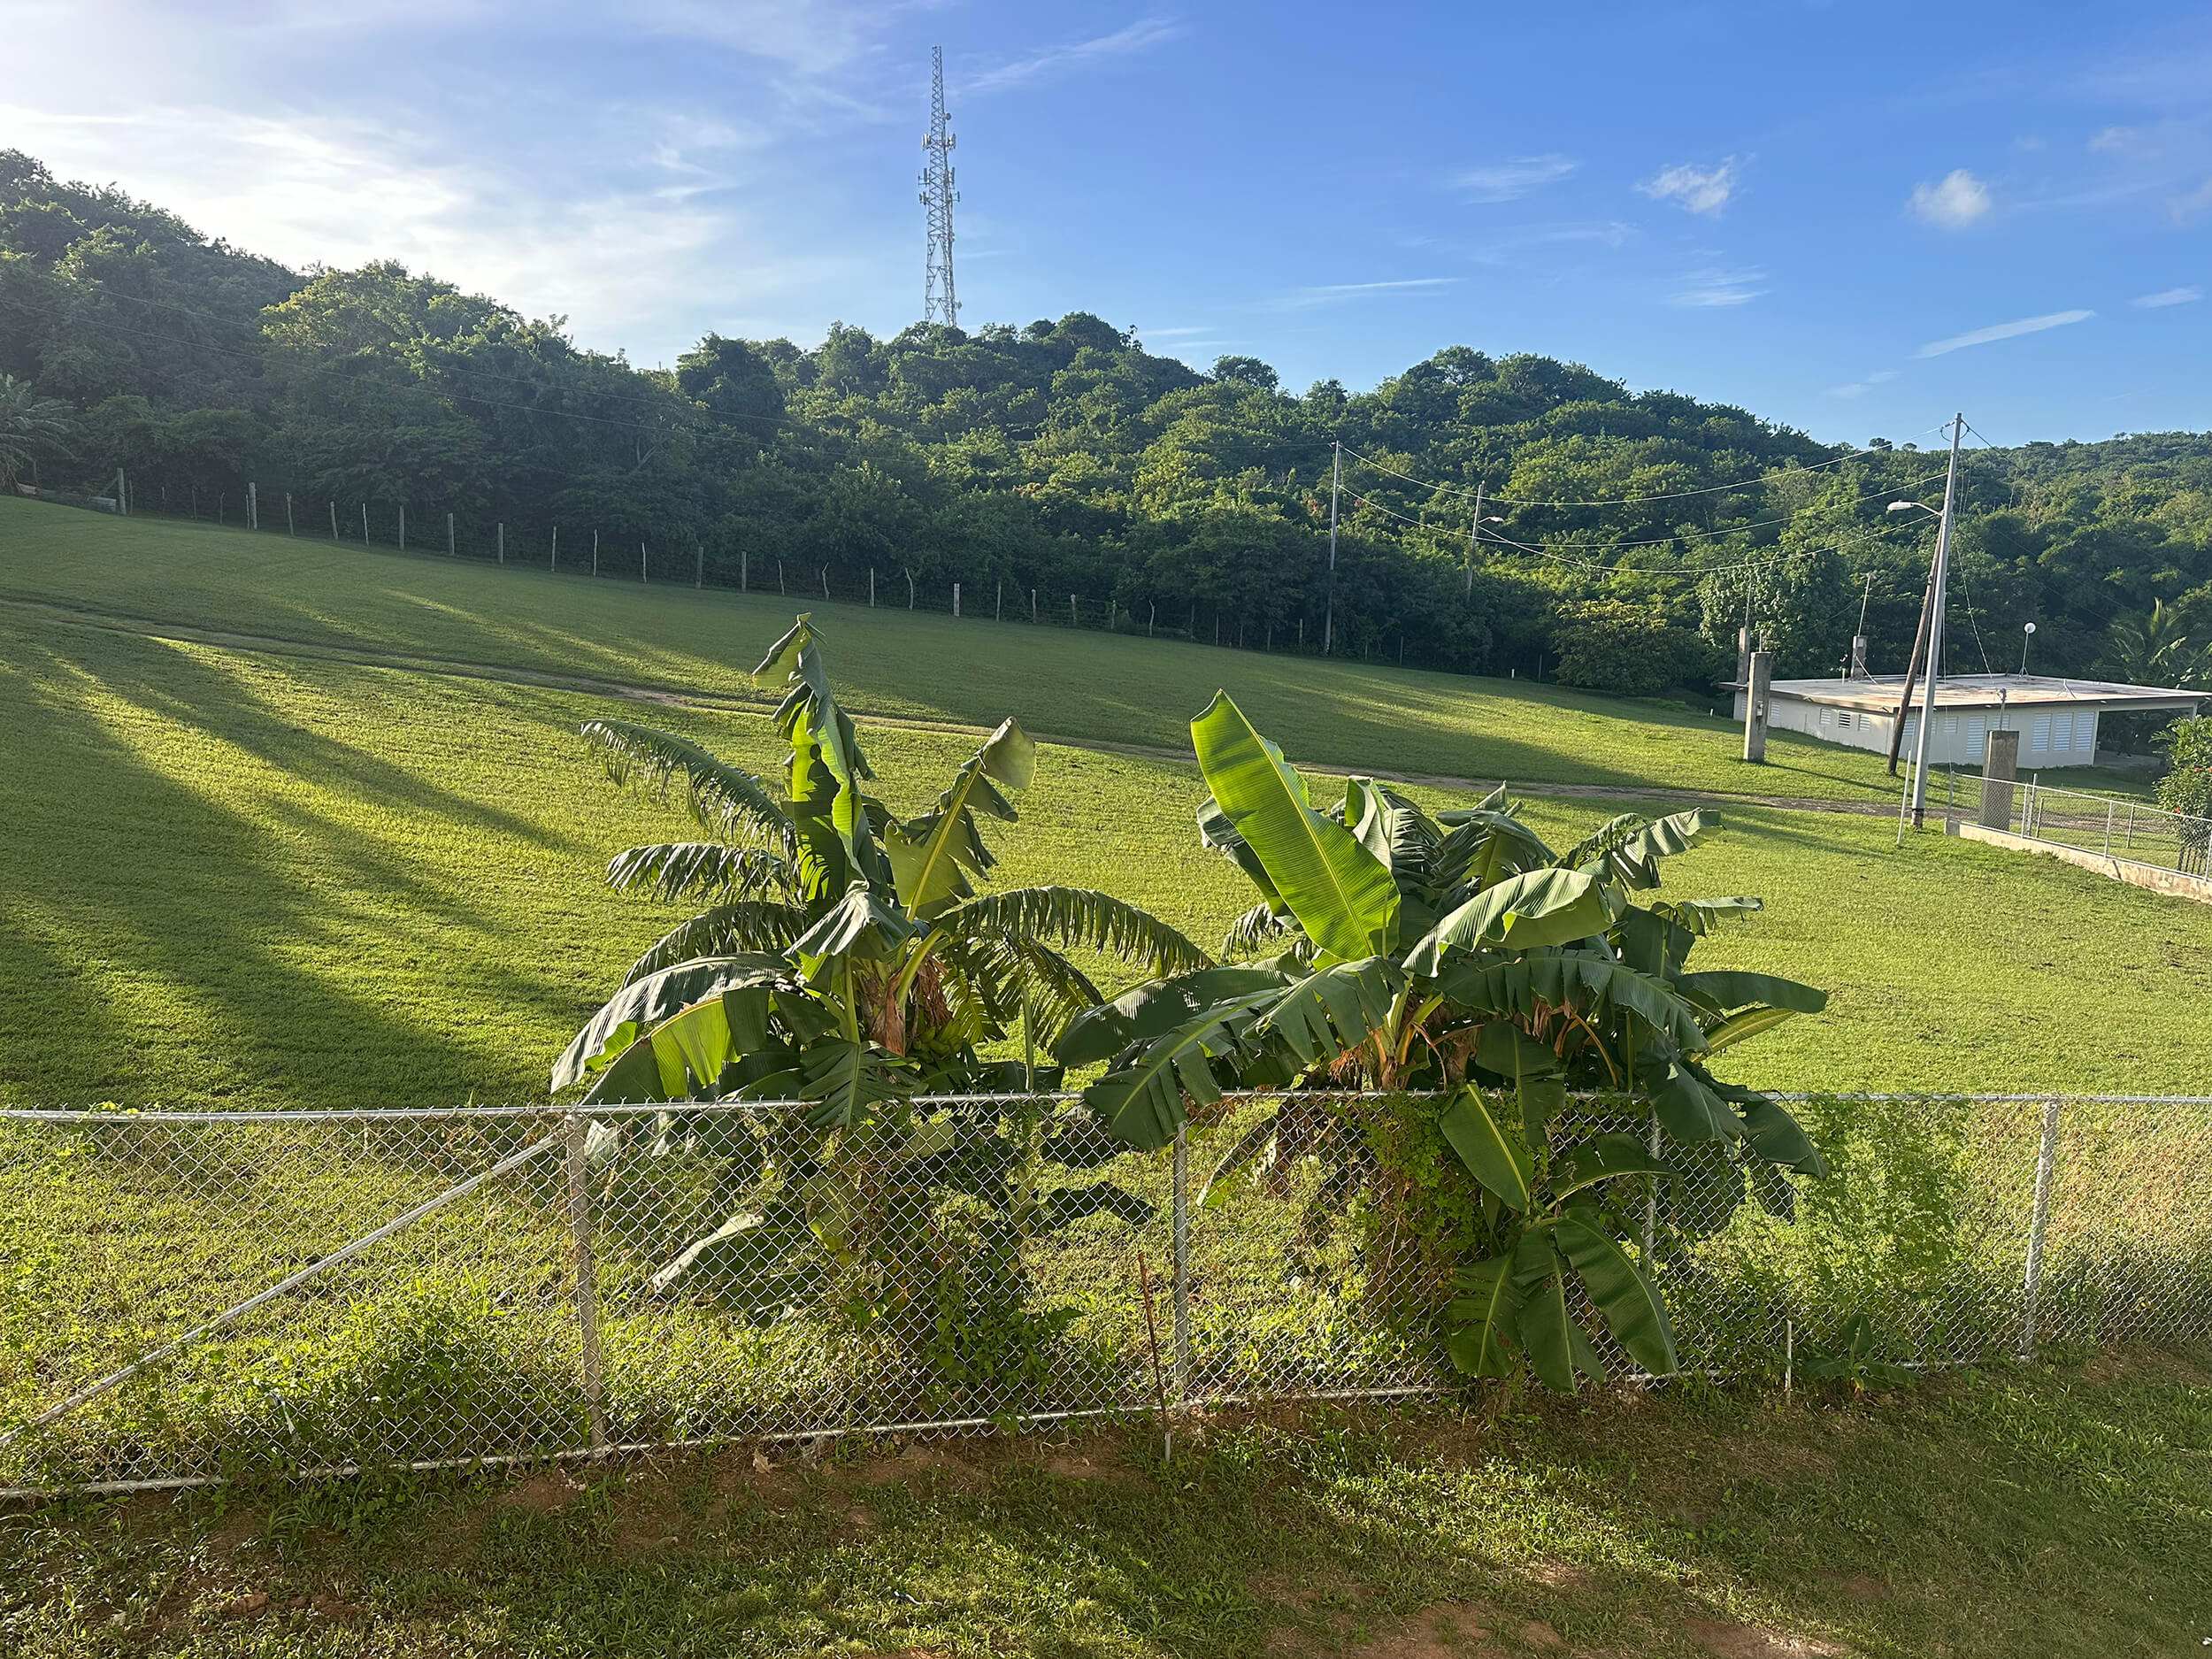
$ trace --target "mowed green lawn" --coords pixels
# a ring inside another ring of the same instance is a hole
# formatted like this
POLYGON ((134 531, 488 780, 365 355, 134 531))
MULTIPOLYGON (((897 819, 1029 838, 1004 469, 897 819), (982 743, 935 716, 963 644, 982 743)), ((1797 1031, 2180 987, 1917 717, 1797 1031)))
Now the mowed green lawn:
MULTIPOLYGON (((1675 703, 1620 701, 1559 687, 1110 634, 818 602, 795 590, 790 598, 546 572, 537 553, 505 566, 157 518, 119 519, 11 497, 0 499, 0 614, 27 603, 333 647, 572 675, 733 697, 759 695, 747 675, 797 609, 811 607, 835 649, 841 679, 856 711, 987 727, 1011 713, 1039 735, 1187 750, 1187 720, 1223 686, 1300 763, 1425 776, 1682 788, 1769 795, 1895 800, 1897 787, 1878 757, 1778 733, 1764 767, 1742 763, 1738 726, 1675 703)), ((971 594, 969 610, 989 614, 990 597, 971 594)))
MULTIPOLYGON (((695 735, 738 763, 772 770, 781 749, 759 714, 670 709, 473 679, 241 651, 0 616, 0 1100, 329 1107, 538 1098, 551 1058, 673 911, 610 895, 597 882, 607 856, 629 842, 686 833, 679 813, 614 790, 582 752, 574 728, 596 713, 654 719, 695 735)), ((1735 1051, 1732 1074, 1772 1087, 2200 1090, 2212 1067, 2212 913, 2045 861, 1921 834, 1896 852, 1886 818, 1731 807, 1726 832, 1668 866, 1673 894, 1763 894, 1767 915, 1702 947, 1704 961, 1786 972, 1833 990, 1832 1008, 1735 1051)), ((1191 816, 1202 786, 1187 764, 1048 745, 1019 824, 994 830, 1001 881, 1099 884, 1161 912, 1210 946, 1249 896, 1230 864, 1198 847, 1191 816)), ((867 735, 884 795, 904 810, 930 801, 974 741, 958 733, 880 729, 867 735)), ((1545 832, 1569 838, 1613 809, 1578 801, 1533 803, 1529 815, 1545 832)), ((864 666, 858 650, 833 640, 836 672, 864 666)), ((1224 652, 1202 660, 1234 672, 1265 659, 1224 652)))

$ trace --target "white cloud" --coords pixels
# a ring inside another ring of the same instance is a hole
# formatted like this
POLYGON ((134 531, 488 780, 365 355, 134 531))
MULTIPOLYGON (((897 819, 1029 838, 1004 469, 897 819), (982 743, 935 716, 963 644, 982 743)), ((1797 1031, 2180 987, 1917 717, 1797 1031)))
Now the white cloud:
POLYGON ((1994 205, 1987 186, 1965 169, 1955 169, 1935 184, 1923 182, 1916 186, 1909 201, 1912 212, 1924 222, 1952 229, 1963 228, 1985 216, 1994 205))
POLYGON ((389 257, 538 316, 566 316, 583 342, 608 347, 626 339, 649 361, 703 326, 727 327, 759 306, 797 302, 833 276, 849 279, 864 262, 859 255, 746 261, 733 269, 720 255, 749 239, 758 215, 731 197, 756 142, 735 127, 695 123, 618 104, 602 107, 581 144, 624 161, 552 191, 540 187, 561 162, 531 145, 501 157, 441 144, 440 134, 352 115, 278 118, 211 107, 148 105, 124 113, 64 117, 0 105, 0 127, 63 174, 116 180, 210 233, 301 269, 317 262, 343 267, 389 257))
POLYGON ((1863 396, 1874 387, 1898 378, 1898 371, 1886 370, 1869 373, 1861 380, 1829 388, 1827 396, 1847 399, 1853 399, 1863 396))
POLYGON ((2184 224, 2193 220, 2212 206, 2212 178, 2208 178, 2193 189, 2177 196, 2169 198, 2167 204, 2170 215, 2176 224, 2184 224))
POLYGON ((1396 295, 1410 296, 1432 293, 1465 281, 1461 277, 1429 277, 1343 284, 1318 285, 1292 289, 1268 301, 1265 309, 1279 311, 1305 310, 1337 303, 1396 295))
POLYGON ((1745 303, 1766 294, 1764 272, 1757 270, 1740 271, 1710 268, 1689 273, 1683 280, 1684 286, 1670 296, 1670 304, 1693 308, 1728 307, 1745 303))
POLYGON ((1936 357, 1963 348, 1995 342, 2080 322, 2096 315, 2093 310, 2078 309, 2039 316, 1977 329, 1924 345, 1914 356, 1922 358, 1936 357))
POLYGON ((1709 169, 1686 164, 1666 168, 1635 188, 1655 200, 1673 203, 1695 214, 1717 214, 1732 197, 1739 180, 1739 164, 1732 156, 1709 169))
POLYGON ((2204 298, 2204 288, 2193 286, 2181 286, 2137 297, 2131 303, 2139 308, 2160 308, 2194 302, 2204 298))
POLYGON ((2139 128, 2118 126, 2107 126, 2087 140, 2087 147, 2091 151, 2119 155, 2136 155, 2144 153, 2147 147, 2146 134, 2139 128))
POLYGON ((1171 19, 1143 18, 1109 35, 1052 48, 959 80, 956 89, 964 94, 986 94, 1028 82, 1050 74, 1137 53, 1185 35, 1186 26, 1171 19))
POLYGON ((1477 203, 1494 203, 1516 199, 1540 188, 1565 178, 1578 169, 1580 162, 1561 154, 1520 157, 1472 167, 1456 175, 1451 181, 1453 188, 1477 203))

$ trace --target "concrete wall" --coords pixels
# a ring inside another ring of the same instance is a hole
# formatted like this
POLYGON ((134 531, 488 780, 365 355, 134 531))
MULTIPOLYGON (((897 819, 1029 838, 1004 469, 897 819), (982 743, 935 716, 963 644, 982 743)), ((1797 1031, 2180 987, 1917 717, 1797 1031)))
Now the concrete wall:
POLYGON ((1956 819, 1946 825, 1948 833, 2012 849, 2049 856, 2126 884, 2212 905, 2212 879, 2116 857, 2091 849, 2046 841, 1956 819))

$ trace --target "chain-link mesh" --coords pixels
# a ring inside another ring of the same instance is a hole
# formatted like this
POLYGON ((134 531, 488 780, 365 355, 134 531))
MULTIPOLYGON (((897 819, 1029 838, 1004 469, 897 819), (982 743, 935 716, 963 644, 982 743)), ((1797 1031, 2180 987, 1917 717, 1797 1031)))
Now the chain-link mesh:
MULTIPOLYGON (((1280 1094, 1233 1099, 1194 1124, 1173 1152, 1133 1153, 1063 1098, 922 1102, 910 1129, 830 1135, 785 1105, 261 1114, 0 1113, 0 1489, 52 1491, 388 1465, 451 1465, 690 1443, 1143 1412, 1234 1400, 1383 1394, 1452 1386, 1438 1317, 1470 1243, 1468 1186, 1448 1162, 1433 1099, 1280 1094)), ((1685 1371, 1755 1377, 1832 1349, 1862 1315, 1881 1360, 1932 1366, 2032 1352, 2035 1344, 2212 1334, 2212 1192, 2192 1175, 2212 1156, 2212 1102, 1816 1097, 1793 1103, 1832 1166, 1824 1181, 1747 1169, 1718 1147, 1656 1144, 1677 1174, 1611 1184, 1613 1214, 1666 1295, 1685 1371)), ((1650 1118, 1586 1100, 1554 1127, 1561 1146, 1600 1130, 1655 1136, 1650 1118)), ((1585 1321, 1616 1374, 1637 1374, 1585 1307, 1585 1321)))

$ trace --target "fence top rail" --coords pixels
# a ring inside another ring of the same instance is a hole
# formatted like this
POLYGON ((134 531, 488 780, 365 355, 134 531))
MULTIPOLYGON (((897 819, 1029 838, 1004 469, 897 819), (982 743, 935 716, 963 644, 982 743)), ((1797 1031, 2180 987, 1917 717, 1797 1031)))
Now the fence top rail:
MULTIPOLYGON (((46 1125, 188 1126, 277 1124, 365 1124, 540 1118, 572 1114, 598 1118, 648 1117, 660 1113, 771 1115, 812 1110, 818 1102, 802 1100, 690 1101, 597 1103, 268 1110, 0 1108, 0 1122, 46 1125)), ((2079 1103, 2212 1106, 2212 1095, 2034 1091, 2015 1092, 1924 1091, 1771 1091, 1771 1097, 1782 1102, 1824 1101, 1930 1104, 2079 1103)), ((1035 1103, 1078 1104, 1082 1096, 1071 1091, 913 1096, 912 1103, 926 1110, 1035 1103)), ((1438 1091, 1226 1091, 1221 1098, 1228 1104, 1270 1099, 1345 1101, 1441 1097, 1438 1091)), ((1581 1092, 1571 1097, 1579 1105, 1619 1105, 1646 1111, 1648 1103, 1617 1094, 1581 1092)))
POLYGON ((2060 798, 2086 803, 2101 813, 2109 810, 2125 809, 2133 813, 2139 821, 2146 818, 2166 818, 2186 823, 2205 824, 2212 820, 2162 808, 2149 803, 2125 797, 2113 797, 2043 784, 2033 777, 2024 782, 2017 782, 2016 787, 2033 787, 2039 804, 2060 798))

